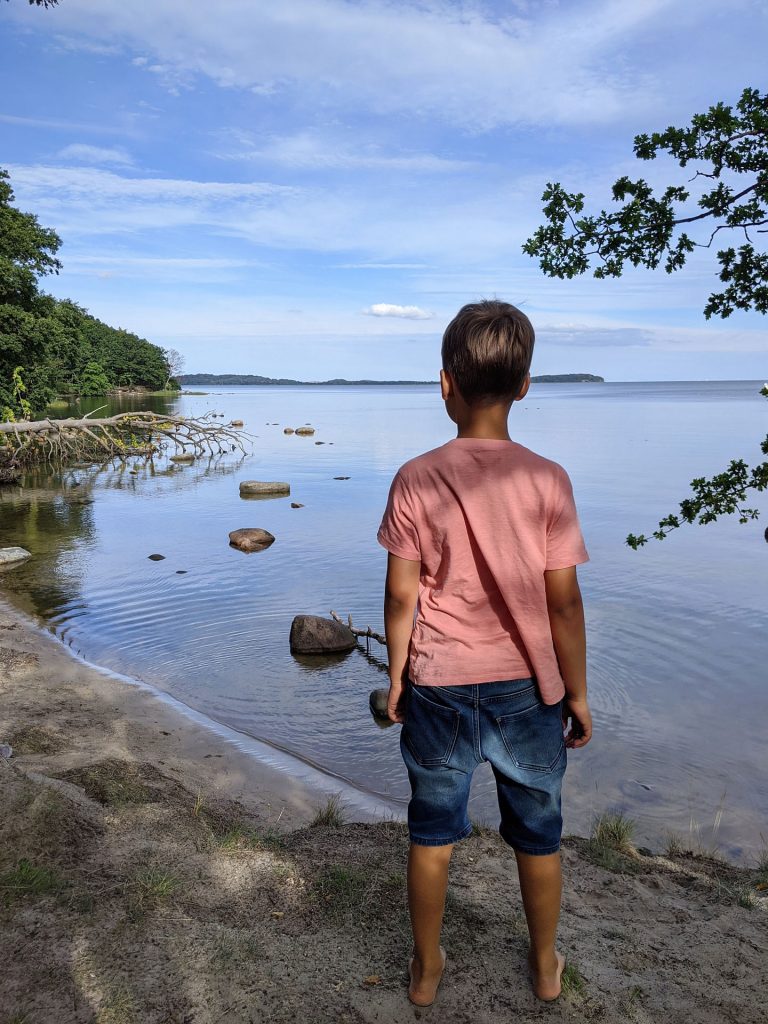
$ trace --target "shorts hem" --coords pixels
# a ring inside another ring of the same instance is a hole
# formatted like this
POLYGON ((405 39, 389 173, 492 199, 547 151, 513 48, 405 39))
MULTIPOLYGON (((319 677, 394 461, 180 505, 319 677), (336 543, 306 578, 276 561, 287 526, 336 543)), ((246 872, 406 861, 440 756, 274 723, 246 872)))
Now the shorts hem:
POLYGON ((505 835, 503 829, 499 828, 499 833, 504 842, 513 849, 528 855, 539 856, 544 856, 553 854, 559 852, 561 848, 561 842, 559 839, 556 844, 551 844, 547 846, 536 846, 524 843, 521 843, 509 836, 505 835))
POLYGON ((473 832, 473 827, 470 823, 459 833, 454 836, 420 837, 409 833, 410 842, 415 845, 436 847, 450 845, 454 844, 468 837, 473 832))

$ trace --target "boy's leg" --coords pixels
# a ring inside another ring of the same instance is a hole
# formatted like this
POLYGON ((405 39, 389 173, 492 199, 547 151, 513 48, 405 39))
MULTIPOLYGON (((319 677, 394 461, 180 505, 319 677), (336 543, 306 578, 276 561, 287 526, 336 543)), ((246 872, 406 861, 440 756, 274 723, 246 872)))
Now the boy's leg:
POLYGON ((418 1005, 429 1005, 434 1000, 444 967, 444 955, 440 946, 440 939, 445 903, 449 866, 454 844, 438 846, 411 844, 408 859, 408 897, 410 917, 414 940, 414 955, 411 967, 411 982, 409 988, 409 999, 418 1005))
POLYGON ((561 976, 565 960, 554 947, 560 911, 562 881, 560 852, 544 855, 532 855, 515 850, 522 897, 530 938, 529 962, 535 995, 544 1000, 556 999, 561 990, 561 976))

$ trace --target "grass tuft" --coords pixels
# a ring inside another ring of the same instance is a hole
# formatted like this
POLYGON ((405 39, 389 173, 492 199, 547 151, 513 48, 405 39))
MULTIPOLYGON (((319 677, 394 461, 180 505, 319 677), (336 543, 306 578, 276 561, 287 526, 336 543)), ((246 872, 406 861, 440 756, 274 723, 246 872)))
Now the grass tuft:
POLYGON ((139 869, 134 876, 134 885, 139 905, 166 903, 177 891, 181 884, 180 878, 169 870, 154 866, 150 866, 139 869))
POLYGON ((5 898, 6 902, 28 895, 42 895, 57 891, 61 888, 62 882, 58 875, 50 869, 32 864, 28 859, 22 857, 16 867, 0 875, 0 892, 5 898))
POLYGON ((563 971, 561 978, 562 992, 566 995, 575 995, 579 996, 583 994, 585 990, 585 981, 577 965, 571 962, 567 962, 563 971))
POLYGON ((336 865, 329 865, 320 872, 314 881, 312 891, 318 906, 326 910, 330 918, 335 919, 342 918, 351 912, 359 910, 366 897, 369 886, 369 875, 358 868, 336 865))
POLYGON ((214 834, 214 842, 221 849, 228 852, 233 852, 243 850, 267 850, 273 852, 283 851, 287 845, 284 835, 275 829, 266 829, 261 831, 237 821, 223 830, 214 834))
POLYGON ((636 827, 636 822, 619 812, 600 815, 593 824, 590 841, 594 848, 607 849, 626 855, 633 855, 635 851, 632 840, 636 827))
POLYGON ((334 794, 328 798, 325 804, 317 810, 314 818, 310 823, 310 827, 342 827, 345 823, 345 817, 341 806, 339 794, 334 794))

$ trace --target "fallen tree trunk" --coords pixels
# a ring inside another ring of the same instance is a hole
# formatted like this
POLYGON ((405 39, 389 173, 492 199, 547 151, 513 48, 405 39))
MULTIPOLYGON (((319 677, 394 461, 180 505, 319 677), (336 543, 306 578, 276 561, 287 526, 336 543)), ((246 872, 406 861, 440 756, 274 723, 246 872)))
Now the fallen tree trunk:
POLYGON ((149 412, 131 411, 100 419, 89 415, 76 419, 47 419, 0 423, 0 465, 16 466, 45 461, 65 461, 88 458, 98 461, 140 455, 150 455, 171 446, 181 453, 193 455, 214 455, 237 450, 245 455, 251 438, 242 431, 229 425, 214 423, 211 415, 195 418, 149 412))

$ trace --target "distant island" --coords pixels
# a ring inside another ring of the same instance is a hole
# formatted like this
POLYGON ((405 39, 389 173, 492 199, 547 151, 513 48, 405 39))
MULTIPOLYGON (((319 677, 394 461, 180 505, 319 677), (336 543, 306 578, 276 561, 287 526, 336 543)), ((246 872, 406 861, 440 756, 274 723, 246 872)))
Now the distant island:
MULTIPOLYGON (((368 379, 352 380, 338 378, 321 381, 304 381, 286 378, 274 378, 249 374, 216 374, 200 373, 180 375, 176 378, 181 386, 192 385, 294 386, 363 385, 413 385, 436 384, 435 380, 427 381, 405 380, 372 380, 368 379)), ((562 374, 558 375, 539 375, 531 377, 532 383, 560 383, 605 382, 603 377, 591 374, 562 374)))

